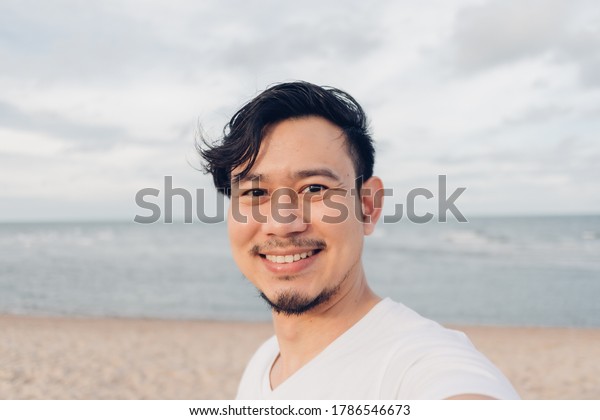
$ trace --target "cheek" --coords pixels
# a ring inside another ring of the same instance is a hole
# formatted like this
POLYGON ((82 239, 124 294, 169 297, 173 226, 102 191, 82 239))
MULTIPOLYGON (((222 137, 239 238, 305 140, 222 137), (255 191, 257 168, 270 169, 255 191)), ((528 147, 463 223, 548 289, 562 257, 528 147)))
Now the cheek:
POLYGON ((336 240, 344 243, 349 250, 363 241, 363 224, 360 219, 362 216, 359 208, 356 207, 356 200, 351 197, 334 197, 320 209, 321 224, 329 232, 328 236, 336 240))
POLYGON ((234 256, 240 252, 248 248, 253 235, 253 225, 248 218, 246 222, 239 217, 240 213, 233 214, 230 207, 227 219, 228 236, 234 256))
POLYGON ((355 198, 338 195, 329 195, 318 201, 314 201, 308 204, 309 208, 310 222, 316 224, 334 225, 331 227, 341 226, 345 226, 346 229, 358 222, 360 217, 360 210, 356 206, 356 202, 355 198))

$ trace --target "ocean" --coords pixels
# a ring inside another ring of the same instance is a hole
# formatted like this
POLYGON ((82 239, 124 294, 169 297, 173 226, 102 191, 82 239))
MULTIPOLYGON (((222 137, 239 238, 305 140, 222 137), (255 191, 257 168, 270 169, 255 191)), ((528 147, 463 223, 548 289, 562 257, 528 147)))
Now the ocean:
MULTIPOLYGON (((600 327, 600 216, 549 216, 545 217, 493 217, 471 218, 467 224, 459 222, 415 224, 406 221, 378 226, 376 232, 365 241, 364 264, 369 282, 376 293, 400 301, 424 315, 443 323, 478 325, 600 327)), ((269 311, 252 286, 237 269, 230 254, 225 224, 188 224, 91 222, 87 223, 22 223, 0 224, 0 313, 57 316, 264 321, 270 319, 269 311)))

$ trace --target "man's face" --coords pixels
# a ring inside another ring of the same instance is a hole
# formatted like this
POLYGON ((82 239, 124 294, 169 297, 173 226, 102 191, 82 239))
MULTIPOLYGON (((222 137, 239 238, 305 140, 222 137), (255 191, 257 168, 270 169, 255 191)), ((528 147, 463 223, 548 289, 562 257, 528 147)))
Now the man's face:
POLYGON ((371 232, 372 224, 363 224, 360 218, 361 201, 355 191, 355 170, 341 129, 323 118, 311 117, 285 120, 271 127, 264 138, 256 161, 249 174, 238 182, 237 176, 244 167, 235 168, 232 172, 232 192, 228 218, 228 230, 234 258, 242 272, 261 292, 266 300, 283 313, 301 313, 321 303, 341 297, 365 279, 360 260, 364 235, 371 232))

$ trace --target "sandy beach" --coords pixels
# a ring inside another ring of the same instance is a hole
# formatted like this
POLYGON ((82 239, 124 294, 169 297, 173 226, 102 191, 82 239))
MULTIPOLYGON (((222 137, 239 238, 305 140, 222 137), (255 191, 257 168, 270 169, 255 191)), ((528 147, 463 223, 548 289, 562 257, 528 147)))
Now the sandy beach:
MULTIPOLYGON (((0 319, 0 399, 232 399, 244 366, 258 345, 273 332, 270 324, 231 323, 198 321, 170 321, 148 320, 39 318, 2 315, 0 319)), ((466 332, 476 346, 504 371, 524 399, 600 399, 600 329, 586 329, 476 327, 452 327, 466 332)))

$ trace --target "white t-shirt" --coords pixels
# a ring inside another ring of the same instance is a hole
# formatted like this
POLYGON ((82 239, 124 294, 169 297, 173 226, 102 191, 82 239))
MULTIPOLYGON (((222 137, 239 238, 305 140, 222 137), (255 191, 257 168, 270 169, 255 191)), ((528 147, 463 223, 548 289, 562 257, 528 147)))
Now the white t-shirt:
POLYGON ((237 399, 253 400, 258 399, 333 399, 337 400, 352 399, 443 399, 462 394, 481 394, 500 399, 519 399, 518 394, 500 371, 476 349, 463 333, 447 329, 432 321, 422 317, 403 305, 386 298, 380 302, 358 322, 333 342, 314 358, 272 391, 270 383, 270 370, 279 352, 276 336, 272 337, 259 348, 247 366, 238 389, 237 399))

